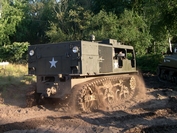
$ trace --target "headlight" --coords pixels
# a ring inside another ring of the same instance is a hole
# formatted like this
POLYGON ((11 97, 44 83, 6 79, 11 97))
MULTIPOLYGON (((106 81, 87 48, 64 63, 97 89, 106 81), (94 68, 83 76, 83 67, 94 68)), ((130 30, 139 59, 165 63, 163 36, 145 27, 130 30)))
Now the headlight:
POLYGON ((77 46, 74 46, 72 50, 74 54, 75 53, 78 53, 79 49, 77 46))
POLYGON ((33 56, 34 54, 34 50, 30 50, 29 53, 30 56, 33 56))

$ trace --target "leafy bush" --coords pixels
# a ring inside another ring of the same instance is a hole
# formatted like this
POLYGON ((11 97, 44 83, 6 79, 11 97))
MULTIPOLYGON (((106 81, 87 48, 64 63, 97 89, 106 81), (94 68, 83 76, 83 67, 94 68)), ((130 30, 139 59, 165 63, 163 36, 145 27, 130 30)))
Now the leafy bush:
POLYGON ((147 54, 145 55, 140 56, 138 55, 136 56, 137 60, 137 67, 143 72, 148 72, 155 73, 157 68, 158 64, 162 62, 163 58, 163 55, 161 54, 147 54))
POLYGON ((21 43, 15 42, 11 45, 7 45, 0 47, 0 61, 16 62, 25 61, 27 60, 27 56, 26 55, 29 44, 28 42, 23 42, 21 43))

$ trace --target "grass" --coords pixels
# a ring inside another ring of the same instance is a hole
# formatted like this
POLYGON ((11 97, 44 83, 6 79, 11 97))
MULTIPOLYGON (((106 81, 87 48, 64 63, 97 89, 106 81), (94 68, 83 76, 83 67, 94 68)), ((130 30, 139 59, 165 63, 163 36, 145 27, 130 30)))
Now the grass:
POLYGON ((12 64, 10 64, 4 67, 0 66, 0 98, 2 98, 4 99, 4 103, 9 104, 10 104, 9 99, 13 102, 24 100, 25 99, 21 99, 24 97, 26 91, 28 91, 29 86, 36 81, 36 80, 35 76, 26 76, 28 73, 28 66, 26 65, 12 64), (19 100, 20 99, 22 100, 19 100))
POLYGON ((11 64, 10 64, 6 66, 5 67, 1 66, 0 67, 0 91, 2 91, 1 89, 4 88, 8 87, 9 86, 19 86, 23 85, 30 84, 35 81, 35 77, 33 76, 26 76, 28 73, 28 69, 27 65, 11 64))

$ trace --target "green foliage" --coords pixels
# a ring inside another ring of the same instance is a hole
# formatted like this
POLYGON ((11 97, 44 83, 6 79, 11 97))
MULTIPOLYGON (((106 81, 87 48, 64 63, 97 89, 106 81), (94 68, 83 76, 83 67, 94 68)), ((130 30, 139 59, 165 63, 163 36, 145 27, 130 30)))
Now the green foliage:
POLYGON ((172 38, 177 35, 176 29, 177 31, 177 25, 176 21, 177 19, 176 15, 177 7, 177 0, 168 1, 164 0, 158 1, 151 0, 149 1, 145 1, 145 3, 143 9, 144 12, 143 13, 147 20, 148 26, 150 29, 150 33, 153 37, 153 41, 156 43, 161 43, 162 46, 164 43, 164 47, 168 42, 168 39, 171 38, 172 38))
POLYGON ((163 55, 161 54, 147 54, 145 55, 138 55, 136 56, 137 62, 137 67, 143 72, 148 72, 155 73, 158 65, 159 64, 163 61, 163 55))
POLYGON ((21 60, 25 60, 27 59, 26 54, 29 44, 30 43, 25 42, 23 43, 19 43, 15 42, 11 45, 7 45, 0 47, 0 61, 4 61, 15 62, 19 62, 21 60))
POLYGON ((96 40, 100 40, 108 38, 112 38, 117 39, 118 33, 118 19, 116 15, 110 12, 111 13, 108 13, 103 10, 101 10, 98 14, 94 15, 90 21, 90 27, 88 28, 89 34, 89 35, 94 34, 96 36, 96 40))
POLYGON ((58 27, 57 29, 57 25, 51 22, 50 25, 50 30, 46 31, 46 35, 50 38, 50 42, 60 42, 64 40, 66 40, 66 34, 62 33, 64 32, 58 27))
POLYGON ((91 8, 94 13, 99 13, 101 9, 102 10, 105 10, 107 12, 112 12, 116 14, 118 16, 123 13, 125 9, 131 9, 131 3, 132 5, 131 1, 119 0, 112 0, 108 2, 107 0, 92 0, 92 4, 91 8))
POLYGON ((160 22, 167 27, 167 29, 170 33, 171 34, 177 34, 176 32, 177 28, 177 14, 176 16, 177 10, 177 0, 165 1, 167 0, 161 0, 163 1, 159 2, 161 5, 162 6, 158 7, 161 12, 161 18, 162 18, 160 22))
POLYGON ((0 45, 4 45, 9 44, 11 43, 11 39, 10 37, 14 35, 16 32, 16 28, 20 23, 22 20, 24 16, 23 7, 22 2, 18 2, 18 1, 13 5, 12 6, 10 2, 6 0, 2 0, 2 2, 0 4, 2 4, 2 9, 1 13, 2 12, 0 20, 0 45))
POLYGON ((59 10, 58 9, 57 15, 57 19, 55 23, 55 21, 50 23, 50 26, 48 31, 46 31, 46 35, 50 38, 50 42, 57 42, 69 40, 80 40, 84 38, 86 37, 84 36, 88 36, 88 30, 87 32, 88 27, 90 24, 90 20, 92 16, 92 13, 88 10, 84 10, 84 8, 80 7, 73 6, 73 9, 63 10, 65 11, 59 10))
POLYGON ((45 43, 49 40, 48 39, 45 34, 45 33, 48 29, 50 24, 49 23, 50 21, 54 21, 55 16, 56 18, 54 11, 54 0, 45 0, 35 1, 31 0, 31 2, 27 2, 26 4, 25 13, 25 18, 22 22, 20 26, 16 27, 18 28, 18 35, 17 35, 14 37, 19 39, 16 41, 26 41, 30 43, 30 44, 45 43), (20 33, 20 37, 19 35, 20 33))
POLYGON ((131 11, 125 10, 124 14, 121 15, 118 21, 119 27, 119 33, 121 34, 118 34, 119 40, 124 43, 127 44, 134 46, 136 51, 140 54, 145 54, 149 45, 150 43, 151 45, 151 40, 152 38, 150 34, 149 35, 149 30, 147 24, 146 26, 146 21, 144 20, 142 16, 140 16, 137 14, 133 13, 133 11, 131 11))
POLYGON ((27 46, 14 44, 14 42, 30 42, 30 44, 35 44, 53 42, 59 42, 69 40, 87 40, 92 33, 96 36, 96 40, 100 40, 110 38, 116 39, 124 44, 133 45, 136 51, 142 57, 148 53, 165 53, 168 46, 168 39, 171 38, 173 42, 176 40, 177 34, 177 0, 173 0, 169 1, 165 0, 158 1, 150 0, 135 0, 137 1, 113 0, 109 1, 103 0, 62 0, 58 1, 54 0, 15 0, 15 2, 9 2, 9 0, 0 0, 0 61, 18 61, 26 56, 25 51, 27 50, 27 46))

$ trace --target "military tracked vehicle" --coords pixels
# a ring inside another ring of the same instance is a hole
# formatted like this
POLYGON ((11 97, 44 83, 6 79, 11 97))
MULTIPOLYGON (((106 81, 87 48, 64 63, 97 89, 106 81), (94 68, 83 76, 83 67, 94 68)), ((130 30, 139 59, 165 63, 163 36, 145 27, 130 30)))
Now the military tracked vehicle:
MULTIPOLYGON (((54 44, 47 44, 33 45, 29 46, 28 51, 29 55, 28 60, 28 74, 37 76, 37 81, 36 94, 43 98, 56 98, 62 100, 68 99, 69 105, 74 109, 82 111, 91 111, 99 109, 104 107, 111 108, 118 105, 121 101, 125 101, 130 99, 134 96, 138 89, 137 81, 138 76, 138 72, 136 69, 136 65, 135 52, 133 47, 126 45, 122 45, 113 39, 108 39, 101 41, 78 41, 62 42, 54 44)), ((26 104, 31 105, 35 100, 28 99, 26 104)))
POLYGON ((158 77, 160 81, 171 82, 172 82, 177 84, 177 44, 173 44, 171 47, 170 45, 171 49, 170 51, 169 49, 169 53, 168 51, 166 55, 165 55, 162 63, 158 65, 157 72, 158 77))

